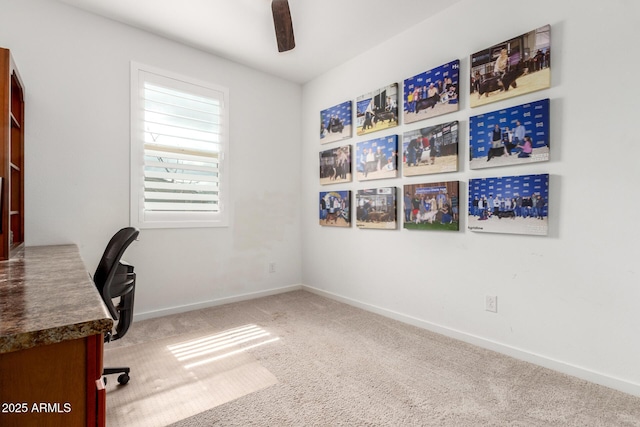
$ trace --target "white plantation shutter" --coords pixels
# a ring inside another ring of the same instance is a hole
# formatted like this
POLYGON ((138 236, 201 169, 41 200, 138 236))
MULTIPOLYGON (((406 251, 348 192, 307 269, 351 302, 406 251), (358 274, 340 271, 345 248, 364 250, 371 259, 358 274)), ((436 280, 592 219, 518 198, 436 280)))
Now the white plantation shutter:
POLYGON ((219 191, 218 180, 218 161, 217 154, 203 152, 189 155, 185 152, 177 152, 168 147, 145 143, 144 196, 145 210, 152 211, 219 211, 218 198, 219 191))
POLYGON ((226 225, 226 213, 224 207, 226 180, 224 163, 227 143, 227 90, 200 82, 196 83, 185 77, 169 76, 163 72, 132 64, 132 221, 141 228, 160 227, 193 227, 226 225))

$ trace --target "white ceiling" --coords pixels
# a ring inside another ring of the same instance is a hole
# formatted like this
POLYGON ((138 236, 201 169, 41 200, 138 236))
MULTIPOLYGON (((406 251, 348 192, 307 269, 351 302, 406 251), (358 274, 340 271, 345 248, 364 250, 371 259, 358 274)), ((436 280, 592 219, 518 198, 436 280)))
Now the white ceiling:
POLYGON ((271 11, 271 0, 57 0, 63 3, 163 36, 231 60, 298 83, 305 83, 399 33, 440 12, 460 0, 289 0, 296 42, 295 50, 278 53, 271 11))

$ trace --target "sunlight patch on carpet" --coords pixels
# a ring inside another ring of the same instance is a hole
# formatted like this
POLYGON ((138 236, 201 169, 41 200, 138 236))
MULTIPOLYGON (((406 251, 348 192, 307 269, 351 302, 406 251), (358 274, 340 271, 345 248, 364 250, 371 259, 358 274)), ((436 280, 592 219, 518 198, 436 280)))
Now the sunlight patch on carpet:
POLYGON ((200 359, 184 365, 187 370, 188 369, 235 355, 250 349, 277 341, 279 337, 270 338, 270 333, 255 325, 248 325, 241 327, 226 331, 222 333, 201 337, 180 343, 167 346, 179 362, 195 359, 200 359), (202 358, 212 354, 216 354, 215 356, 202 358))
POLYGON ((279 339, 256 325, 247 325, 220 332, 202 332, 178 336, 131 346, 111 349, 105 346, 104 366, 129 366, 131 379, 127 385, 119 386, 115 376, 110 376, 107 386, 107 425, 164 426, 194 415, 277 383, 277 379, 254 358, 247 350, 263 345, 274 343, 279 339))

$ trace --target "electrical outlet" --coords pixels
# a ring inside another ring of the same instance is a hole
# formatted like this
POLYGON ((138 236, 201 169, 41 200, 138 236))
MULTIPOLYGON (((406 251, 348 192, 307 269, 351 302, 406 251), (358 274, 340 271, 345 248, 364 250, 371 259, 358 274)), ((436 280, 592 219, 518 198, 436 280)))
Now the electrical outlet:
POLYGON ((275 273, 276 271, 276 263, 274 262, 270 262, 268 267, 269 271, 269 273, 275 273))
POLYGON ((486 295, 485 302, 485 310, 491 312, 497 313, 497 296, 486 295))

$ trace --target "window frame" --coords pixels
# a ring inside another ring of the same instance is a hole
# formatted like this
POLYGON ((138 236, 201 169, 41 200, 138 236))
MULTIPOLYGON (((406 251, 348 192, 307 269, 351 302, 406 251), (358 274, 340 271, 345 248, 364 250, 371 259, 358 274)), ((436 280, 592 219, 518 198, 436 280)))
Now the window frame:
POLYGON ((160 228, 194 228, 227 227, 229 223, 228 203, 229 199, 229 172, 228 168, 229 134, 229 89, 225 87, 151 66, 131 61, 130 126, 130 225, 143 229, 160 228), (142 87, 145 81, 162 80, 172 89, 211 97, 204 92, 217 92, 220 96, 221 108, 219 169, 219 208, 218 212, 181 212, 177 211, 165 212, 145 211, 144 170, 144 159, 145 155, 144 140, 144 121, 142 87), (145 79, 146 74, 153 75, 153 80, 145 79))

